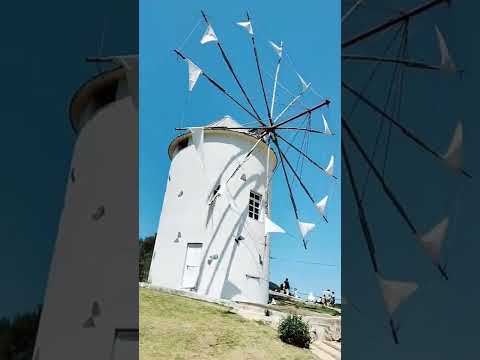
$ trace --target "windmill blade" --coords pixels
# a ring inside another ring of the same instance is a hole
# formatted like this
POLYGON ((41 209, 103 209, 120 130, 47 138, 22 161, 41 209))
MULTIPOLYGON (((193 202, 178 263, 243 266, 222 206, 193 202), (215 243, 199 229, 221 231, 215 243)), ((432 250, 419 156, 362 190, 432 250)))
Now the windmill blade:
POLYGON ((200 42, 202 45, 210 42, 218 42, 218 39, 211 25, 209 24, 208 23, 206 30, 203 35, 200 41, 200 42))
POLYGON ((402 12, 402 14, 376 26, 348 40, 344 41, 341 45, 342 49, 347 48, 353 45, 374 35, 387 30, 398 24, 410 19, 423 13, 432 8, 441 4, 447 4, 451 0, 432 0, 426 2, 411 10, 402 12))
POLYGON ((375 273, 379 271, 375 253, 375 247, 369 225, 366 216, 365 212, 355 180, 349 158, 345 148, 343 141, 341 144, 343 162, 345 165, 349 179, 351 184, 352 190, 357 208, 358 212, 359 221, 361 226, 364 239, 365 239, 371 262, 375 273))
MULTIPOLYGON (((437 152, 430 148, 426 143, 421 140, 416 136, 409 130, 403 126, 384 111, 363 95, 342 81, 342 86, 377 113, 381 115, 381 120, 386 120, 402 131, 405 136, 409 139, 414 142, 422 149, 434 156, 434 157, 443 161, 444 157, 437 152)), ((465 176, 471 178, 471 175, 461 168, 459 171, 465 176)), ((342 125, 344 122, 342 120, 342 125)))
MULTIPOLYGON (((262 121, 252 102, 247 94, 238 77, 234 70, 232 65, 229 59, 220 42, 215 35, 215 41, 219 50, 220 50, 222 57, 230 72, 234 78, 237 84, 246 100, 256 117, 258 122, 264 126, 267 126, 262 121)), ((207 17, 205 13, 201 11, 203 17, 207 25, 211 27, 207 17)))
POLYGON ((374 56, 354 55, 350 55, 344 54, 342 56, 342 60, 350 60, 357 61, 372 62, 385 63, 400 64, 412 68, 416 68, 424 70, 442 70, 440 66, 424 63, 417 61, 407 59, 393 58, 389 58, 374 56))
MULTIPOLYGON (((266 126, 258 117, 251 112, 235 98, 224 88, 215 80, 211 77, 204 71, 202 71, 201 75, 202 75, 216 88, 231 100, 243 110, 263 126, 266 126)), ((177 49, 173 50, 178 56, 184 60, 189 60, 188 58, 177 49)))
POLYGON ((258 53, 256 45, 255 38, 250 20, 250 17, 247 12, 247 14, 248 22, 242 23, 238 23, 241 26, 245 27, 247 30, 251 35, 252 46, 253 48, 256 64, 257 70, 259 77, 260 83, 265 104, 270 125, 272 125, 272 117, 269 104, 268 103, 267 96, 264 83, 263 80, 262 72, 260 66, 260 62, 258 53))

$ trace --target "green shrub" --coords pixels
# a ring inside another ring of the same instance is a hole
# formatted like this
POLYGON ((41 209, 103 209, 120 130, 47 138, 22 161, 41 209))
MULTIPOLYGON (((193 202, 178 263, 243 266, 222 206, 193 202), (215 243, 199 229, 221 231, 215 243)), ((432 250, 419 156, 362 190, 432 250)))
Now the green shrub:
POLYGON ((284 342, 293 345, 303 348, 309 348, 311 340, 310 329, 308 322, 304 321, 301 316, 293 314, 289 314, 286 318, 282 319, 278 327, 278 331, 280 339, 284 342))

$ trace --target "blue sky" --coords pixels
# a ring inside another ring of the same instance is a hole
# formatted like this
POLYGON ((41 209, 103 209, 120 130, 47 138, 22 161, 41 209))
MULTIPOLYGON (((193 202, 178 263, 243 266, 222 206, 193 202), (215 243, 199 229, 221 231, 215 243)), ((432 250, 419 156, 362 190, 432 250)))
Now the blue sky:
MULTIPOLYGON (((323 112, 336 136, 328 137, 317 134, 310 135, 308 152, 313 159, 326 166, 331 154, 335 156, 337 181, 333 181, 308 163, 303 166, 302 178, 317 200, 329 193, 328 224, 323 222, 298 184, 293 185, 301 221, 317 223, 317 227, 308 237, 308 250, 303 249, 281 168, 277 169, 273 182, 272 219, 297 238, 275 233, 271 239, 271 275, 271 281, 281 282, 287 275, 292 286, 302 291, 319 293, 327 288, 333 289, 340 299, 341 258, 340 155, 339 119, 340 115, 340 2, 305 1, 301 7, 288 7, 250 1, 234 2, 204 1, 201 7, 178 2, 142 0, 140 4, 141 99, 140 116, 140 211, 139 229, 141 238, 156 233, 170 162, 167 155, 167 146, 177 133, 175 127, 207 124, 229 114, 242 124, 252 121, 201 77, 191 95, 187 89, 187 65, 173 54, 173 49, 181 47, 182 51, 240 100, 241 95, 214 44, 200 45, 199 41, 205 28, 200 12, 201 8, 206 12, 238 75, 261 115, 265 113, 264 105, 249 36, 235 22, 244 21, 248 10, 252 19, 266 85, 270 97, 276 56, 268 44, 268 39, 278 43, 283 40, 286 53, 280 73, 280 82, 293 93, 298 93, 300 86, 295 71, 312 84, 317 94, 311 93, 303 99, 304 104, 311 106, 318 104, 322 97, 328 97, 333 103, 323 112), (194 28, 192 35, 185 40, 194 28)), ((281 109, 292 97, 280 87, 277 93, 276 110, 281 109)), ((318 111, 311 119, 314 129, 324 130, 321 115, 318 111)), ((292 149, 286 154, 295 165, 298 157, 292 149)), ((299 134, 294 143, 300 146, 303 137, 299 134)), ((285 130, 282 134, 289 138, 295 134, 285 130)), ((303 111, 299 105, 290 114, 303 111)), ((291 124, 302 126, 303 119, 291 124)))

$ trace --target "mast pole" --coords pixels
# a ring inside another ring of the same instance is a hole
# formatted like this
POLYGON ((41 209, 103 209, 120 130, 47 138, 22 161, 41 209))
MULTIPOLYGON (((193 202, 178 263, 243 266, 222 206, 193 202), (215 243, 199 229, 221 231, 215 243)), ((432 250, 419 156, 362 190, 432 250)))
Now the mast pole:
MULTIPOLYGON (((271 114, 264 85, 263 78, 260 66, 259 58, 255 40, 255 34, 253 30, 252 29, 251 39, 253 47, 256 63, 258 73, 265 104, 266 107, 269 120, 273 119, 272 118, 272 114, 271 114)), ((251 21, 248 11, 247 13, 247 19, 250 23, 251 25, 251 21)))

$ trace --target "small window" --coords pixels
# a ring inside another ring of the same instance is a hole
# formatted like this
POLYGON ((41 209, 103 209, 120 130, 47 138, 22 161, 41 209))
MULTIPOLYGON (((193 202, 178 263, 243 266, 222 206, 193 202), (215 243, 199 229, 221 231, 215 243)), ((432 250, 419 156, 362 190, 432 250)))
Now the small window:
POLYGON ((248 208, 248 213, 249 217, 255 219, 255 220, 259 220, 260 208, 262 197, 263 196, 253 191, 250 191, 250 196, 248 208))

